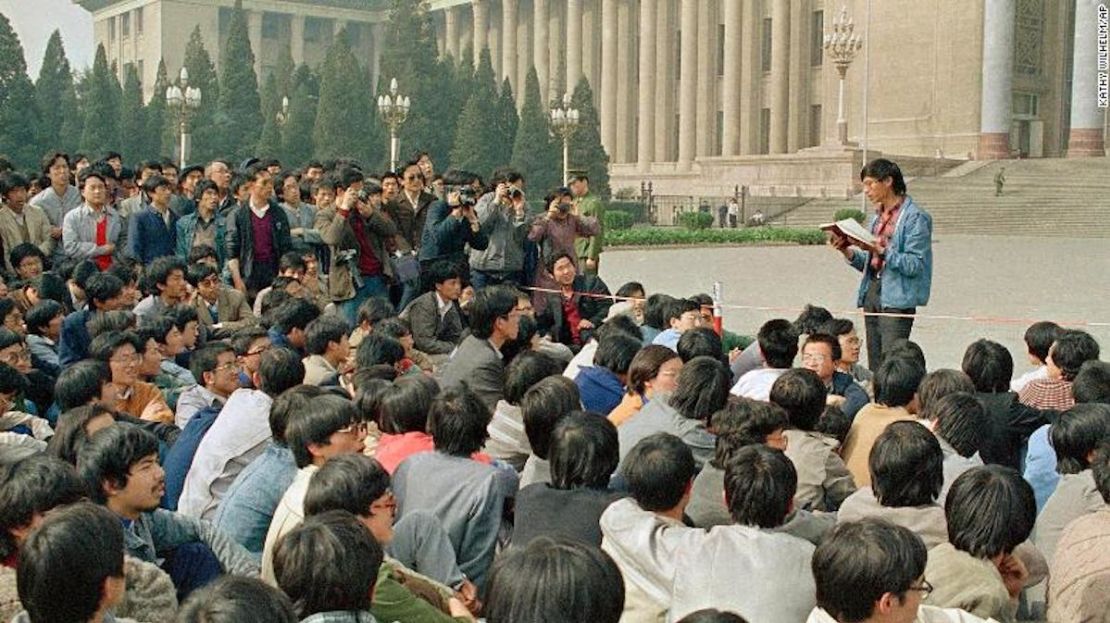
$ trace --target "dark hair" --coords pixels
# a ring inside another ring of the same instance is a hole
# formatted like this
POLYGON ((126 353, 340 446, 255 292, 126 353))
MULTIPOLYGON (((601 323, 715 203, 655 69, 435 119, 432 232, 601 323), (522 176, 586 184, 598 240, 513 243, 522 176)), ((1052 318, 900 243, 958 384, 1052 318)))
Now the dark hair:
POLYGON ((941 398, 956 392, 975 393, 975 387, 970 378, 962 371, 951 369, 940 369, 927 373, 922 379, 917 390, 919 411, 923 419, 931 420, 936 418, 930 415, 941 398))
POLYGON ((85 484, 77 475, 73 466, 57 458, 39 455, 33 455, 19 461, 0 464, 0 557, 6 560, 18 550, 18 546, 11 533, 13 529, 29 527, 36 515, 42 515, 54 508, 79 501, 88 494, 85 484))
POLYGON ((736 613, 707 608, 692 612, 676 622, 679 623, 749 623, 743 617, 736 613))
POLYGON ((266 330, 256 326, 249 326, 236 331, 232 336, 230 341, 232 347, 235 351, 237 356, 245 356, 250 350, 251 343, 263 338, 268 338, 268 334, 266 330))
POLYGON ((1057 471, 1062 474, 1074 474, 1089 468, 1088 456, 1103 443, 1110 440, 1110 405, 1096 404, 1077 404, 1063 413, 1050 427, 1050 440, 1057 457, 1057 471))
POLYGON ((537 383, 545 378, 561 374, 563 366, 551 357, 542 353, 531 351, 523 351, 513 358, 506 368, 504 387, 504 400, 511 405, 519 406, 526 392, 537 383))
POLYGON ((615 374, 620 375, 627 374, 633 359, 643 345, 641 341, 630 336, 617 334, 601 337, 594 359, 594 365, 606 369, 615 374))
POLYGON ((731 516, 737 524, 772 529, 782 525, 790 511, 797 486, 797 473, 792 463, 783 452, 760 444, 743 447, 738 450, 725 467, 724 488, 726 502, 731 516))
POLYGON ((861 183, 865 177, 870 177, 879 182, 883 182, 887 178, 892 178, 892 189, 895 195, 902 196, 906 194, 907 188, 901 170, 897 164, 885 158, 880 158, 871 161, 862 168, 860 174, 861 183))
POLYGON ((203 374, 214 372, 218 364, 218 356, 228 353, 234 354, 234 350, 225 342, 213 342, 193 352, 190 358, 189 365, 189 369, 193 376, 200 385, 206 385, 203 374))
POLYGON ((0 393, 11 394, 20 394, 26 391, 28 387, 28 380, 17 369, 5 363, 0 363, 0 393))
POLYGON ((357 516, 371 516, 370 508, 373 502, 387 493, 390 488, 390 475, 377 461, 362 454, 347 454, 331 458, 312 475, 303 503, 305 516, 308 517, 334 510, 343 510, 357 516))
POLYGON ((644 510, 656 512, 669 510, 677 506, 685 495, 697 473, 697 469, 691 449, 679 438, 668 433, 659 432, 648 436, 639 441, 627 454, 620 465, 620 470, 627 482, 630 494, 644 510))
POLYGON ((997 465, 976 466, 966 471, 956 479, 949 490, 945 503, 945 510, 949 542, 958 549, 980 559, 990 559, 1001 554, 1009 554, 1030 536, 1036 519, 1036 504, 1033 489, 1014 468, 997 465))
POLYGON ((526 621, 542 621, 546 623, 578 623, 584 621, 595 623, 617 623, 623 611, 625 599, 625 589, 619 568, 610 556, 596 546, 565 539, 538 537, 522 547, 511 549, 497 560, 492 569, 489 587, 489 598, 484 614, 488 623, 516 623, 526 621))
POLYGON ((936 422, 934 432, 954 449, 960 456, 970 457, 980 450, 981 441, 988 434, 987 415, 982 403, 978 401, 972 393, 956 392, 945 396, 930 404, 927 418, 936 422))
POLYGON ((561 375, 544 378, 526 391, 520 402, 520 407, 526 435, 533 454, 542 459, 548 459, 551 436, 555 426, 559 421, 573 411, 581 409, 580 395, 579 390, 574 381, 561 375))
POLYGON ((298 623, 291 601, 283 592, 256 578, 233 575, 223 575, 204 587, 191 593, 182 605, 175 619, 176 623, 238 623, 249 620, 261 623, 298 623))
POLYGON ((1042 362, 1046 362, 1051 346, 1059 336, 1062 330, 1060 326, 1054 322, 1048 321, 1041 321, 1033 324, 1027 329, 1024 335, 1024 340, 1028 350, 1029 354, 1035 357, 1042 362))
POLYGON ((71 302, 70 294, 64 279, 54 272, 44 272, 30 279, 28 283, 37 290, 41 303, 50 300, 60 303, 67 311, 71 302))
POLYGON ((803 346, 803 351, 805 346, 812 344, 826 344, 829 348, 832 362, 838 361, 844 356, 838 338, 832 335, 818 332, 813 332, 808 334, 807 338, 803 346))
POLYGON ((206 179, 202 179, 195 184, 192 199, 199 204, 205 192, 209 190, 219 193, 219 188, 213 181, 206 179))
POLYGON ((1072 383, 1072 393, 1076 403, 1095 403, 1110 404, 1110 363, 1091 360, 1084 363, 1072 383))
POLYGON ((183 277, 187 270, 186 263, 182 259, 175 256, 164 256, 154 259, 146 269, 145 273, 148 280, 149 286, 148 290, 151 294, 158 295, 157 285, 165 285, 174 271, 182 271, 183 277))
MULTIPOLYGON (((94 339, 103 333, 114 332, 136 332, 138 318, 133 312, 119 309, 108 311, 99 311, 93 312, 86 323, 86 328, 90 337, 94 339)), ((137 344, 145 343, 136 334, 137 344)))
POLYGON ((596 489, 606 489, 612 475, 619 465, 619 443, 617 430, 614 424, 601 414, 575 410, 559 421, 552 432, 549 454, 552 486, 557 489, 591 488, 596 489))
POLYGON ((67 167, 71 167, 69 155, 60 151, 54 151, 46 154, 40 161, 40 168, 43 175, 49 175, 49 170, 54 164, 58 158, 62 158, 66 162, 67 167))
POLYGON ((104 273, 97 273, 88 278, 83 288, 86 294, 90 310, 95 310, 99 308, 98 302, 102 304, 107 301, 118 297, 122 292, 124 284, 121 280, 113 275, 104 273))
MULTIPOLYGON (((158 316, 147 316, 142 319, 142 324, 136 333, 140 341, 146 344, 152 339, 160 345, 165 345, 168 336, 176 327, 174 319, 167 315, 162 315, 158 316)), ((173 313, 169 310, 167 314, 173 313)))
POLYGON ((803 310, 792 324, 792 328, 797 335, 807 335, 818 333, 821 326, 825 323, 833 320, 831 313, 823 307, 806 304, 803 310))
POLYGON ((31 257, 38 257, 45 267, 47 260, 46 256, 39 247, 31 243, 20 243, 13 247, 9 253, 9 260, 13 270, 18 270, 24 259, 31 257))
POLYGON ((1081 366, 1087 361, 1098 360, 1100 353, 1099 345, 1089 333, 1078 330, 1064 330, 1058 336, 1051 349, 1050 355, 1054 364, 1060 371, 1063 379, 1069 381, 1073 380, 1080 370, 1081 366))
POLYGON ((15 171, 6 171, 0 174, 0 195, 6 196, 12 189, 20 188, 27 190, 29 186, 27 178, 15 171))
POLYGON ((791 367, 798 351, 798 335, 789 321, 782 319, 773 319, 763 324, 758 333, 757 338, 762 356, 768 367, 782 369, 791 367))
POLYGON ((330 342, 340 343, 349 331, 349 327, 345 319, 335 314, 324 314, 311 321, 306 328, 305 344, 308 354, 322 355, 330 342))
POLYGON ((19 598, 32 623, 51 623, 63 621, 88 621, 98 612, 104 597, 105 581, 110 578, 124 579, 124 539, 123 528, 117 516, 107 509, 90 503, 77 503, 47 514, 40 526, 31 533, 21 548, 16 574, 19 598))
POLYGON ((868 462, 874 494, 882 506, 893 507, 924 506, 935 502, 943 486, 943 454, 937 439, 927 428, 915 421, 898 421, 890 424, 876 440, 870 451, 868 462))
POLYGON ((816 333, 831 335, 835 337, 848 334, 855 330, 855 326, 852 320, 845 318, 834 318, 823 323, 816 329, 816 333))
POLYGON ((885 356, 874 376, 873 383, 875 398, 875 402, 890 407, 901 407, 911 404, 926 370, 916 362, 907 358, 885 356))
POLYGON ((814 432, 827 436, 839 442, 841 446, 846 442, 847 436, 850 431, 853 419, 844 413, 842 409, 835 405, 826 405, 814 428, 814 432))
POLYGON ((292 298, 273 309, 271 313, 273 328, 283 334, 287 334, 296 329, 304 330, 308 324, 321 315, 318 307, 309 301, 299 298, 292 298))
POLYGON ((662 330, 668 324, 664 316, 665 310, 668 306, 670 301, 675 300, 668 295, 660 293, 655 293, 646 298, 644 310, 644 325, 651 328, 662 330))
POLYGON ((556 266, 560 260, 566 259, 574 266, 577 272, 577 261, 573 253, 565 251, 562 251, 553 253, 545 258, 544 259, 544 269, 549 273, 553 275, 556 266))
POLYGON ((108 500, 104 485, 105 481, 111 482, 115 487, 122 489, 127 486, 131 467, 146 457, 153 456, 157 457, 159 447, 157 438, 151 433, 134 425, 123 423, 117 423, 93 434, 79 450, 77 470, 85 481, 93 500, 103 504, 108 500))
POLYGON ((635 281, 630 281, 621 285, 617 290, 614 295, 617 299, 628 298, 638 298, 633 295, 638 294, 643 295, 646 291, 642 283, 635 281))
POLYGON ((728 401, 731 377, 729 369, 718 359, 707 357, 698 357, 684 364, 677 377, 675 390, 668 400, 669 405, 685 418, 707 422, 712 414, 721 409, 728 401))
POLYGON ((441 260, 433 263, 429 268, 427 273, 430 283, 437 285, 441 284, 450 279, 459 279, 461 275, 456 265, 452 262, 441 260))
POLYGON ((376 332, 368 335, 361 341, 356 350, 356 367, 362 369, 381 364, 393 365, 403 360, 405 356, 404 347, 397 339, 376 332))
POLYGON ((784 429, 788 424, 786 413, 780 406, 770 403, 741 398, 735 401, 730 401, 724 408, 713 414, 710 422, 712 431, 716 436, 715 453, 710 462, 714 467, 723 470, 729 461, 739 449, 749 445, 763 445, 767 437, 776 431, 784 429))
POLYGON ((434 380, 421 376, 402 378, 385 389, 378 400, 382 431, 394 435, 412 432, 423 432, 427 429, 428 415, 438 390, 434 380))
POLYGON ((359 306, 357 315, 359 324, 367 323, 372 326, 378 322, 387 318, 394 317, 396 313, 388 298, 384 297, 370 297, 359 306))
POLYGON ((447 455, 467 457, 481 449, 487 437, 487 428, 491 419, 491 413, 478 396, 463 384, 461 387, 445 389, 433 400, 428 413, 427 429, 433 438, 435 449, 447 455))
POLYGON ((724 361, 724 353, 721 339, 714 330, 706 327, 702 327, 683 332, 678 341, 676 349, 684 363, 700 356, 704 356, 724 361))
POLYGON ((811 370, 802 368, 789 369, 776 379, 772 386, 769 397, 771 402, 785 409, 790 426, 805 431, 813 431, 827 402, 827 389, 816 373, 811 370))
POLYGON ((999 343, 985 339, 979 339, 971 344, 965 351, 961 365, 961 370, 971 378, 977 392, 984 393, 1003 393, 1009 391, 1011 379, 1013 375, 1013 358, 1007 349, 999 343))
POLYGON ((630 394, 643 394, 646 390, 646 383, 657 377, 662 366, 667 362, 680 357, 675 351, 665 346, 659 345, 647 345, 640 349, 633 358, 629 367, 627 387, 630 394))
POLYGON ((311 401, 323 395, 324 391, 318 386, 301 384, 286 390, 274 399, 269 412, 268 420, 273 440, 278 444, 286 445, 286 428, 291 417, 296 413, 309 410, 311 401))
POLYGON ((29 309, 25 317, 25 322, 29 334, 42 336, 46 328, 54 318, 64 315, 64 307, 58 302, 51 300, 42 300, 29 309))
POLYGON ((173 190, 174 186, 167 178, 159 174, 155 174, 147 178, 141 185, 142 190, 148 195, 153 194, 156 189, 160 187, 165 187, 173 190))
POLYGON ((640 328, 630 316, 622 314, 608 319, 598 327, 595 336, 599 342, 604 339, 611 336, 620 335, 633 338, 642 341, 642 333, 640 328))
POLYGON ((325 393, 311 400, 311 407, 293 411, 289 414, 284 433, 286 443, 292 452, 298 468, 303 468, 313 463, 313 456, 309 448, 313 444, 328 445, 332 435, 360 420, 359 414, 350 400, 325 393))
POLYGON ((816 586, 816 603, 835 620, 842 623, 857 623, 871 617, 876 602, 888 593, 896 595, 900 601, 905 601, 905 594, 917 579, 924 574, 927 558, 927 550, 921 538, 908 529, 877 518, 869 518, 856 522, 848 522, 837 525, 817 548, 812 558, 812 571, 816 586))
MULTIPOLYGON (((72 466, 76 466, 78 450, 89 437, 86 427, 89 421, 104 414, 111 415, 114 421, 115 415, 111 410, 99 405, 85 405, 65 411, 59 416, 55 429, 54 436, 48 441, 46 451, 48 455, 58 458, 68 463, 72 466)), ((82 482, 82 488, 86 487, 82 482)))
POLYGON ((305 369, 301 359, 292 349, 276 347, 268 350, 261 354, 258 372, 260 379, 259 389, 271 397, 276 397, 288 389, 302 383, 305 375, 305 369))
POLYGON ((889 347, 884 347, 883 359, 896 358, 907 359, 918 364, 924 370, 928 369, 924 352, 917 343, 905 338, 900 338, 893 341, 889 347))
POLYGON ((1110 505, 1110 440, 1102 444, 1096 451, 1090 465, 1096 485, 1104 501, 1110 505))
POLYGON ((145 343, 132 331, 107 331, 96 336, 92 341, 89 347, 89 356, 106 364, 116 351, 127 345, 132 345, 140 356, 145 350, 145 343))
POLYGON ((273 568, 277 584, 292 600, 298 616, 303 619, 320 612, 337 611, 369 611, 371 607, 371 595, 383 558, 383 551, 368 529, 350 512, 335 510, 310 517, 278 541, 273 558, 273 568))
POLYGON ((469 308, 469 325, 473 336, 479 339, 488 339, 492 336, 496 319, 507 317, 516 306, 517 294, 513 288, 506 286, 492 286, 478 291, 471 302, 469 308))
POLYGON ((86 404, 100 397, 102 386, 110 381, 111 377, 108 364, 99 361, 85 360, 63 368, 54 386, 54 398, 63 412, 86 404))
MULTIPOLYGON (((354 402, 363 422, 373 422, 381 428, 381 405, 385 394, 394 384, 390 381, 366 375, 367 372, 373 372, 373 370, 365 370, 356 373, 352 379, 352 385, 355 395, 354 402)), ((432 378, 425 375, 416 375, 412 380, 427 381, 438 393, 438 386, 432 378)), ((424 430, 423 425, 419 430, 424 430)))
POLYGON ((697 302, 690 299, 680 298, 672 298, 663 304, 663 315, 664 329, 669 328, 669 323, 673 320, 680 319, 683 314, 690 311, 700 312, 701 307, 697 302))

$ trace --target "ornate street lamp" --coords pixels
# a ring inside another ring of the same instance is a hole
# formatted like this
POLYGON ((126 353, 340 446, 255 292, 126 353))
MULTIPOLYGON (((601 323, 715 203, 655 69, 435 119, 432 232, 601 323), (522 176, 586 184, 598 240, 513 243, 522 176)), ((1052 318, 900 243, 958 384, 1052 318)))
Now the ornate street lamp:
POLYGON ((848 17, 846 6, 843 6, 832 26, 832 32, 825 34, 823 47, 832 59, 839 76, 838 114, 837 119, 839 145, 848 145, 848 134, 845 107, 845 83, 846 73, 850 65, 861 48, 863 43, 862 37, 854 32, 855 25, 852 19, 848 17))
POLYGON ((275 120, 279 127, 284 127, 289 119, 289 98, 283 95, 280 109, 275 116, 275 120))
POLYGON ((398 94, 398 82, 394 77, 390 84, 389 94, 379 96, 377 101, 378 109, 390 129, 390 170, 396 170, 399 141, 397 130, 405 121, 411 106, 409 97, 398 94))
POLYGON ((550 112, 552 131, 562 139, 563 153, 563 167, 562 178, 565 185, 569 177, 569 139, 576 131, 579 124, 579 111, 571 107, 571 97, 569 93, 565 93, 562 99, 561 106, 557 103, 550 112))
POLYGON ((181 170, 186 167, 190 142, 189 121, 195 111, 199 107, 202 97, 201 90, 197 87, 188 87, 188 70, 183 66, 179 75, 179 84, 167 87, 166 94, 167 107, 176 115, 180 133, 180 149, 179 153, 181 170))

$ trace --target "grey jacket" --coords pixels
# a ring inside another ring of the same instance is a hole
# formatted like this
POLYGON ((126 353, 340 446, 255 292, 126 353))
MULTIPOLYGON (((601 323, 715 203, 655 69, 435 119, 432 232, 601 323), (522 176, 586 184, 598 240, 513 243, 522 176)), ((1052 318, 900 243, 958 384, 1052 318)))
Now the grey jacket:
POLYGON ((490 192, 480 198, 474 208, 482 229, 489 238, 488 246, 483 250, 470 249, 469 263, 472 270, 491 272, 513 272, 522 270, 524 263, 523 245, 532 221, 525 216, 518 218, 512 208, 500 205, 496 200, 496 193, 490 192))
POLYGON ((436 376, 443 389, 457 387, 465 382, 470 389, 475 392, 491 412, 495 409, 498 401, 502 399, 504 379, 504 365, 502 357, 487 340, 470 335, 463 340, 451 358, 439 367, 436 376))
POLYGON ((464 328, 461 312, 456 302, 451 302, 450 308, 441 317, 436 292, 432 291, 417 297, 402 311, 401 316, 409 321, 416 349, 431 355, 449 355, 461 341, 464 335, 464 328))
MULTIPOLYGON (((63 221, 63 252, 65 256, 79 261, 107 254, 105 247, 96 244, 96 229, 99 218, 87 203, 66 214, 63 221)), ((108 206, 102 209, 107 215, 108 221, 106 235, 107 242, 116 244, 112 257, 117 260, 123 258, 127 245, 126 220, 112 207, 108 206)))

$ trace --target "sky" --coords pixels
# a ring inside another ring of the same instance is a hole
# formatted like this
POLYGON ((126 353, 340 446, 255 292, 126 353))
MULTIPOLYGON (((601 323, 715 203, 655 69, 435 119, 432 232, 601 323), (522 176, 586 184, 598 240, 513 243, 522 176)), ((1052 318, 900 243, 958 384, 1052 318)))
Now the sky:
POLYGON ((78 70, 91 66, 95 52, 91 14, 69 0, 0 0, 0 12, 9 19, 23 47, 29 75, 32 80, 36 80, 49 37, 54 30, 60 29, 66 53, 72 67, 78 70))

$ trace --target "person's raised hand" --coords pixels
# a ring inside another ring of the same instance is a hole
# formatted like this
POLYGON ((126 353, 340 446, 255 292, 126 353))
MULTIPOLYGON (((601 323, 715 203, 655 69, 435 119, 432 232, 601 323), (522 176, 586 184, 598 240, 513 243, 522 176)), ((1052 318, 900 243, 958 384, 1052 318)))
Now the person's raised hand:
POLYGON ((1011 554, 1007 554, 1002 556, 996 564, 1008 592, 1012 599, 1017 599, 1025 585, 1029 577, 1029 573, 1023 562, 1018 558, 1011 554))

